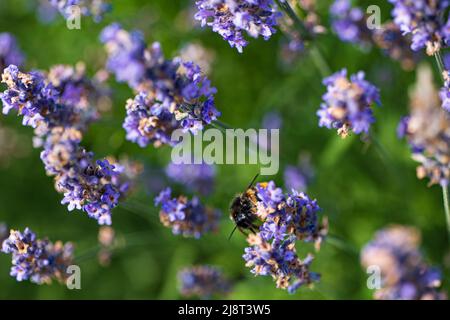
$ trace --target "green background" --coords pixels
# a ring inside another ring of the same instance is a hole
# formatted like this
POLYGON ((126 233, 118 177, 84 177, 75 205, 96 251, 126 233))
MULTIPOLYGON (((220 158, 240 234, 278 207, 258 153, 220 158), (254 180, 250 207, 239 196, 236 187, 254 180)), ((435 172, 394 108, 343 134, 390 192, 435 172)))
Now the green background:
MULTIPOLYGON (((0 117, 0 124, 20 133, 22 147, 30 151, 27 156, 15 159, 7 166, 0 167, 0 219, 13 228, 22 230, 28 226, 41 237, 47 236, 53 240, 72 241, 76 246, 76 253, 86 257, 80 264, 82 271, 82 289, 70 291, 58 284, 37 286, 28 282, 19 283, 9 276, 10 256, 0 253, 0 298, 53 299, 179 299, 176 275, 179 268, 195 264, 213 264, 222 267, 226 275, 236 283, 229 299, 370 299, 373 292, 366 287, 366 275, 359 262, 358 250, 381 228, 393 223, 412 225, 420 228, 423 238, 423 251, 429 262, 444 269, 448 246, 440 187, 428 188, 426 180, 420 181, 415 177, 415 166, 406 143, 396 138, 396 127, 400 117, 408 113, 408 89, 414 83, 415 73, 404 71, 376 48, 366 51, 342 42, 331 32, 319 38, 319 45, 333 72, 345 67, 352 73, 364 69, 369 80, 380 87, 383 106, 375 109, 376 122, 372 128, 372 133, 386 151, 382 155, 374 144, 368 148, 356 135, 343 141, 332 131, 318 127, 316 113, 325 89, 321 83, 322 77, 307 56, 287 68, 280 63, 279 50, 282 37, 280 31, 268 41, 252 39, 241 55, 209 29, 200 29, 188 18, 192 2, 179 0, 113 1, 114 10, 98 25, 83 17, 81 30, 68 30, 62 17, 58 16, 52 24, 40 24, 30 0, 0 0, 0 32, 11 32, 16 36, 27 57, 26 69, 46 69, 55 64, 72 64, 85 60, 90 74, 103 66, 106 57, 97 35, 109 22, 118 21, 128 30, 135 28, 143 31, 148 42, 160 41, 167 57, 175 56, 182 46, 192 41, 199 42, 216 53, 210 78, 217 90, 216 103, 222 114, 221 120, 236 128, 258 128, 266 111, 278 111, 283 119, 280 142, 280 168, 296 163, 300 151, 311 152, 316 176, 307 193, 316 199, 330 220, 331 234, 343 242, 324 243, 311 268, 322 274, 322 281, 312 289, 302 287, 294 296, 277 289, 269 277, 252 277, 241 256, 247 241, 238 233, 228 242, 227 237, 234 225, 228 218, 227 209, 233 196, 244 188, 258 170, 257 166, 239 165, 219 165, 214 194, 202 199, 207 204, 221 209, 224 213, 218 234, 205 236, 199 240, 187 239, 174 235, 160 224, 153 203, 153 195, 145 186, 156 179, 151 171, 166 165, 170 159, 170 147, 142 149, 127 141, 121 123, 125 113, 125 101, 133 94, 127 86, 110 81, 113 92, 112 114, 90 128, 82 143, 98 157, 127 154, 130 158, 142 161, 147 169, 142 177, 143 183, 129 202, 140 203, 137 210, 114 209, 113 225, 121 241, 133 235, 127 246, 116 251, 110 267, 101 267, 90 253, 97 243, 98 225, 81 212, 68 213, 65 207, 59 204, 61 197, 54 189, 52 179, 46 175, 37 150, 31 148, 32 130, 21 126, 21 120, 12 115, 0 117)), ((328 6, 331 1, 320 1, 319 11, 324 25, 329 27, 328 6)), ((389 18, 390 6, 380 0, 383 19, 389 18)), ((282 169, 273 179, 283 185, 282 169)), ((305 251, 314 249, 308 245, 301 245, 305 251)), ((424 61, 432 65, 433 59, 424 57, 424 61)), ((444 281, 444 288, 448 288, 448 281, 444 281)))

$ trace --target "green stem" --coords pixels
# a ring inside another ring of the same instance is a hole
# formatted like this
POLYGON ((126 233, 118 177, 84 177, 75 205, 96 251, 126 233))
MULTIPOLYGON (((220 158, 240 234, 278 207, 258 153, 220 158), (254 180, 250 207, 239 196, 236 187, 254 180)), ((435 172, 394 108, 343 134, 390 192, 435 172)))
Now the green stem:
POLYGON ((341 239, 332 235, 328 235, 325 240, 325 243, 328 243, 333 246, 350 254, 350 255, 354 255, 359 256, 359 250, 355 247, 345 242, 341 239))
POLYGON ((443 198, 445 213, 446 217, 447 229, 449 240, 450 242, 450 209, 448 191, 448 187, 446 186, 442 186, 443 198))
POLYGON ((310 40, 311 36, 307 29, 303 23, 295 12, 289 4, 287 0, 275 0, 277 4, 287 15, 292 20, 299 31, 303 40, 310 40))
POLYGON ((331 69, 317 46, 314 45, 310 47, 309 51, 311 58, 321 74, 323 78, 327 77, 331 75, 331 69))
MULTIPOLYGON (((289 4, 287 0, 275 0, 278 5, 294 23, 295 26, 298 30, 300 34, 303 41, 312 40, 313 38, 310 33, 307 29, 304 24, 289 4)), ((316 45, 312 45, 309 49, 310 54, 313 62, 321 74, 322 77, 326 77, 331 74, 331 70, 318 47, 316 45)))
MULTIPOLYGON (((439 51, 434 54, 434 55, 440 74, 440 76, 443 77, 443 75, 445 68, 442 57, 440 52, 439 51)), ((445 82, 445 79, 444 80, 445 82)))

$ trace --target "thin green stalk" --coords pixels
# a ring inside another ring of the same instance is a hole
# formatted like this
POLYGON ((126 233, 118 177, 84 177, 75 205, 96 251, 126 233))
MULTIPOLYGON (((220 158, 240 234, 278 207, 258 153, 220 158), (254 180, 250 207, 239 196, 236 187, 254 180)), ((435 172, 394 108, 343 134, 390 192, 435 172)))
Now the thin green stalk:
POLYGON ((448 191, 448 187, 446 186, 442 186, 443 198, 445 212, 446 218, 447 228, 449 240, 450 242, 450 209, 448 191))
MULTIPOLYGON (((302 21, 295 12, 289 4, 287 0, 283 1, 284 0, 275 0, 278 5, 286 14, 293 22, 296 27, 300 33, 302 40, 306 41, 313 39, 310 33, 307 29, 302 21)), ((310 54, 313 62, 321 74, 322 77, 326 77, 331 74, 331 70, 318 47, 316 45, 312 45, 309 49, 310 54)))
POLYGON ((309 48, 309 52, 312 59, 314 63, 318 69, 321 74, 323 78, 327 77, 332 74, 331 73, 331 69, 317 46, 314 45, 309 48))
POLYGON ((275 0, 277 4, 287 15, 293 21, 295 25, 298 29, 301 35, 303 40, 309 40, 311 39, 311 35, 309 33, 307 29, 301 20, 289 4, 287 0, 275 0))
POLYGON ((359 256, 359 250, 355 247, 332 235, 328 235, 326 238, 325 243, 328 243, 333 246, 350 254, 351 255, 359 256))
MULTIPOLYGON (((440 74, 440 76, 443 77, 443 75, 445 68, 442 57, 440 52, 439 51, 434 54, 434 55, 440 74)), ((445 82, 445 79, 444 80, 445 82)))

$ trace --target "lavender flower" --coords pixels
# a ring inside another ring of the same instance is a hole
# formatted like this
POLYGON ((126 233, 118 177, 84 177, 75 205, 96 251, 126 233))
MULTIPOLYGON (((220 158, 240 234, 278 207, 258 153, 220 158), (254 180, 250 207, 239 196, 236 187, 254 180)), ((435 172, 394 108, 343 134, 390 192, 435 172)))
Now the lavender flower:
POLYGON ((67 205, 69 211, 76 209, 85 211, 89 217, 96 219, 99 224, 111 224, 111 210, 118 205, 119 198, 127 192, 129 186, 127 182, 122 181, 121 173, 120 169, 109 163, 107 159, 94 161, 93 154, 80 147, 76 131, 54 129, 47 139, 44 145, 44 149, 41 153, 41 158, 45 165, 47 174, 55 177, 55 184, 57 191, 64 194, 64 199, 60 202, 67 205))
POLYGON ((12 230, 8 238, 3 243, 1 252, 12 255, 12 265, 10 275, 18 281, 29 280, 34 283, 39 284, 50 283, 54 279, 63 282, 67 276, 66 271, 68 266, 72 264, 73 258, 73 247, 71 243, 64 244, 60 242, 53 243, 46 239, 41 240, 36 238, 36 236, 30 229, 26 228, 23 233, 12 230))
POLYGON ((310 254, 302 261, 296 253, 296 240, 307 242, 314 242, 318 250, 327 232, 327 223, 325 218, 320 224, 317 214, 320 209, 315 200, 311 200, 306 194, 294 192, 285 195, 280 188, 277 188, 273 181, 269 182, 259 183, 254 187, 258 201, 256 214, 263 222, 257 234, 250 234, 247 239, 250 246, 246 248, 243 257, 246 262, 246 266, 250 267, 255 275, 272 276, 276 281, 278 288, 287 289, 289 293, 294 293, 301 285, 309 285, 319 280, 319 275, 308 270, 314 257, 310 254))
POLYGON ((373 103, 380 104, 379 89, 364 79, 365 73, 361 71, 351 76, 349 81, 347 77, 347 70, 344 69, 323 80, 323 84, 327 86, 327 92, 323 97, 324 102, 317 113, 319 117, 319 126, 324 126, 330 129, 334 128, 338 129, 338 134, 344 138, 348 135, 350 130, 357 134, 369 132, 370 125, 375 121, 371 107, 373 103))
POLYGON ((445 70, 443 75, 445 80, 444 86, 445 87, 441 88, 439 95, 442 102, 442 108, 448 112, 450 112, 450 71, 445 70))
POLYGON ((78 11, 74 11, 74 5, 80 10, 79 13, 84 16, 92 16, 95 22, 100 22, 104 14, 111 10, 111 4, 104 0, 48 0, 51 6, 58 10, 65 18, 70 18, 74 16, 74 14, 78 14, 78 11))
POLYGON ((192 201, 183 196, 176 198, 172 198, 172 192, 170 188, 165 188, 155 199, 155 205, 161 205, 160 216, 160 220, 164 226, 172 228, 173 233, 177 235, 181 234, 185 237, 193 237, 198 239, 204 234, 210 232, 214 232, 217 230, 219 221, 221 215, 219 211, 209 208, 205 208, 197 197, 193 197, 192 201))
POLYGON ((389 56, 393 59, 399 61, 403 69, 408 70, 412 70, 416 65, 419 58, 419 54, 411 50, 411 37, 407 35, 404 35, 396 24, 392 22, 388 22, 381 26, 381 28, 373 30, 373 40, 375 44, 379 47, 389 56))
POLYGON ((178 273, 178 277, 180 284, 179 290, 182 296, 187 297, 197 296, 203 298, 210 298, 215 295, 227 295, 231 290, 231 284, 224 276, 222 271, 217 267, 205 265, 200 265, 182 269, 178 273))
POLYGON ((281 242, 282 241, 267 242, 258 235, 251 234, 248 238, 249 247, 245 248, 245 253, 243 257, 246 262, 246 266, 252 268, 251 271, 254 275, 271 276, 275 279, 277 288, 287 289, 289 293, 294 293, 301 285, 310 285, 320 279, 320 276, 316 273, 308 271, 313 258, 310 254, 303 261, 298 258, 295 248, 295 243, 291 239, 281 242))
POLYGON ((352 7, 350 0, 336 0, 330 8, 330 14, 332 18, 332 27, 334 31, 342 41, 358 44, 363 46, 367 46, 371 44, 371 32, 367 27, 364 11, 360 8, 356 7, 352 7))
POLYGON ((125 81, 138 93, 134 99, 127 102, 127 116, 123 126, 127 133, 127 139, 144 147, 151 143, 157 146, 164 144, 173 144, 170 140, 172 131, 179 128, 195 133, 202 129, 204 125, 209 124, 216 119, 220 114, 215 107, 214 100, 215 88, 211 87, 210 82, 201 72, 200 68, 195 63, 182 61, 179 57, 171 60, 165 59, 159 43, 154 43, 147 49, 140 32, 134 31, 129 33, 121 28, 119 24, 113 24, 104 29, 101 36, 101 41, 105 43, 109 56, 107 68, 115 74, 118 81, 125 81))
POLYGON ((417 169, 417 176, 421 179, 427 177, 430 179, 429 185, 438 184, 443 186, 447 186, 450 180, 450 116, 448 112, 441 107, 446 103, 445 97, 441 91, 441 97, 444 101, 440 101, 438 92, 433 83, 433 77, 432 72, 429 67, 422 66, 418 70, 418 76, 415 88, 410 95, 410 116, 403 118, 398 128, 399 137, 405 137, 411 147, 412 158, 420 164, 417 169))
POLYGON ((314 170, 311 163, 310 154, 301 154, 299 164, 295 166, 293 165, 289 165, 285 168, 284 173, 284 184, 287 190, 294 190, 302 192, 306 190, 314 175, 314 170))
POLYGON ((382 300, 407 300, 428 299, 437 300, 446 299, 446 295, 437 289, 441 283, 441 276, 440 271, 434 268, 430 267, 423 261, 423 257, 418 248, 420 244, 420 233, 415 229, 410 227, 398 226, 391 226, 376 233, 375 238, 368 244, 363 249, 361 253, 361 262, 364 267, 377 266, 380 268, 382 279, 382 288, 375 292, 375 298, 382 300))
MULTIPOLYGON (((146 59, 145 54, 146 46, 142 32, 137 31, 133 31, 129 33, 123 29, 117 22, 104 28, 100 36, 101 42, 105 44, 106 50, 108 54, 107 68, 116 76, 116 80, 120 82, 127 82, 130 87, 135 88, 144 80, 146 59)), ((150 50, 150 55, 149 59, 156 61, 160 60, 161 56, 160 48, 155 46, 154 50, 150 50)))
POLYGON ((107 159, 95 161, 93 153, 87 151, 80 145, 83 132, 89 123, 97 118, 97 113, 94 106, 101 98, 102 92, 97 91, 97 84, 85 77, 83 66, 75 68, 60 66, 53 67, 46 77, 37 71, 28 74, 20 72, 16 66, 12 65, 5 69, 2 80, 7 84, 8 88, 1 96, 3 103, 3 112, 8 113, 12 108, 23 116, 23 124, 35 128, 35 145, 43 148, 41 155, 47 174, 54 177, 56 190, 65 195, 61 203, 67 205, 69 211, 76 209, 83 210, 91 217, 96 219, 101 224, 111 224, 111 210, 117 206, 119 198, 127 192, 129 185, 122 173, 120 168, 109 163, 107 159))
POLYGON ((11 64, 21 66, 24 61, 24 56, 18 46, 16 39, 11 34, 7 33, 0 33, 0 74, 8 66, 11 64))
POLYGON ((210 194, 213 190, 214 184, 214 180, 216 175, 216 171, 214 166, 205 163, 199 164, 178 164, 170 163, 165 170, 167 176, 172 180, 183 185, 188 188, 194 191, 199 192, 205 195, 210 194))
POLYGON ((392 13, 395 22, 400 28, 403 33, 412 35, 412 41, 411 48, 416 51, 426 47, 427 54, 432 55, 439 51, 443 46, 447 46, 450 38, 449 25, 444 19, 447 10, 450 5, 450 1, 446 0, 389 0, 394 6, 392 13))
POLYGON ((7 239, 9 235, 9 231, 8 227, 6 223, 1 223, 0 221, 0 244, 2 244, 4 240, 6 240, 7 239))
POLYGON ((243 48, 249 43, 244 39, 244 31, 251 37, 256 38, 261 35, 267 41, 275 32, 275 27, 277 24, 277 20, 281 15, 276 6, 273 0, 197 0, 196 4, 198 11, 195 15, 195 19, 201 21, 202 28, 206 25, 212 28, 213 31, 221 35, 224 40, 228 41, 231 47, 235 47, 242 54, 243 48))

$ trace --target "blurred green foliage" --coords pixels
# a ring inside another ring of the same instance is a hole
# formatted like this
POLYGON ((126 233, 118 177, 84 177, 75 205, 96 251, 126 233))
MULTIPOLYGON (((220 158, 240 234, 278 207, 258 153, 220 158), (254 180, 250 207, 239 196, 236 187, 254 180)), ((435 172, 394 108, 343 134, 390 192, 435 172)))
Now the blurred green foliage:
MULTIPOLYGON (((220 166, 214 194, 204 199, 207 204, 221 209, 224 213, 219 233, 196 240, 173 236, 159 221, 152 194, 142 186, 129 202, 140 202, 139 210, 126 210, 120 207, 114 210, 113 225, 119 238, 134 235, 128 246, 116 252, 109 267, 100 267, 94 255, 82 260, 82 290, 70 291, 58 284, 38 286, 27 282, 19 283, 9 276, 10 256, 0 254, 0 298, 51 299, 178 299, 176 274, 179 268, 193 264, 213 264, 221 266, 228 277, 236 282, 230 299, 371 299, 372 293, 366 286, 366 275, 360 266, 357 252, 373 235, 376 230, 393 223, 417 226, 423 234, 423 249, 429 261, 445 270, 444 259, 449 255, 440 187, 427 188, 426 181, 418 181, 415 175, 415 166, 405 142, 396 138, 396 126, 401 116, 408 112, 408 89, 414 81, 414 72, 406 72, 377 49, 368 52, 341 42, 331 32, 319 38, 319 45, 334 72, 346 66, 351 73, 360 70, 366 71, 368 79, 380 87, 383 105, 375 110, 377 121, 371 131, 384 149, 384 154, 373 144, 368 147, 356 136, 343 141, 332 131, 318 127, 316 114, 324 89, 321 76, 307 57, 299 59, 293 66, 286 68, 280 63, 279 47, 283 36, 279 33, 269 41, 253 40, 241 55, 209 29, 195 28, 189 12, 193 1, 168 0, 113 0, 114 9, 101 23, 95 24, 88 18, 82 19, 82 30, 68 30, 60 15, 51 25, 38 22, 32 0, 0 0, 0 32, 11 32, 16 36, 27 57, 26 69, 46 69, 55 64, 73 64, 84 60, 91 73, 104 66, 105 53, 98 39, 99 31, 110 22, 118 21, 128 29, 142 29, 148 42, 157 41, 162 43, 166 56, 174 56, 183 45, 195 40, 215 52, 216 57, 210 78, 218 90, 216 101, 224 122, 239 128, 258 127, 264 114, 275 109, 282 115, 281 144, 281 170, 288 164, 295 164, 301 151, 310 151, 317 176, 307 193, 316 199, 330 220, 330 233, 346 244, 325 243, 313 262, 313 269, 323 274, 321 282, 312 289, 302 288, 293 296, 277 289, 270 278, 252 276, 241 258, 246 243, 244 237, 237 233, 230 242, 226 239, 234 224, 228 219, 227 209, 231 198, 243 189, 259 168, 252 165, 220 166)), ((91 252, 97 243, 98 225, 81 212, 68 213, 65 207, 59 204, 61 197, 54 189, 52 179, 46 175, 37 150, 31 148, 32 130, 21 126, 20 120, 11 115, 0 119, 1 125, 11 128, 25 136, 21 141, 31 151, 27 156, 16 159, 0 169, 0 220, 17 229, 32 228, 39 236, 75 242, 77 255, 91 252)), ((130 158, 142 161, 148 168, 165 166, 170 158, 170 147, 141 149, 126 140, 122 125, 125 101, 133 95, 128 86, 111 81, 114 102, 111 115, 91 127, 82 144, 95 152, 97 157, 128 154, 130 158)), ((331 1, 319 1, 324 25, 328 25, 327 8, 331 1)), ((388 19, 390 8, 384 1, 381 5, 383 17, 388 19)), ((145 184, 151 183, 152 175, 147 173, 143 178, 145 184)), ((283 184, 281 171, 274 179, 279 185, 283 184)))

